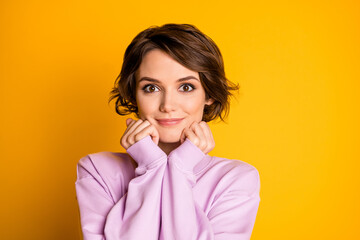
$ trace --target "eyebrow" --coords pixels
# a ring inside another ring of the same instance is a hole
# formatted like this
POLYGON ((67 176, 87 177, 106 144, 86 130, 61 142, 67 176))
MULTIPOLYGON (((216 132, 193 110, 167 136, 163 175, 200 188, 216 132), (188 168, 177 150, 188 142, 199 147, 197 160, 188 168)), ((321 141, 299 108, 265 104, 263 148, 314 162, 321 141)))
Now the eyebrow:
MULTIPOLYGON (((142 81, 148 81, 153 82, 160 83, 160 81, 156 79, 148 77, 143 77, 139 80, 139 84, 142 81)), ((184 77, 177 80, 177 82, 180 82, 192 79, 199 81, 200 80, 193 76, 186 76, 188 77, 184 77)))

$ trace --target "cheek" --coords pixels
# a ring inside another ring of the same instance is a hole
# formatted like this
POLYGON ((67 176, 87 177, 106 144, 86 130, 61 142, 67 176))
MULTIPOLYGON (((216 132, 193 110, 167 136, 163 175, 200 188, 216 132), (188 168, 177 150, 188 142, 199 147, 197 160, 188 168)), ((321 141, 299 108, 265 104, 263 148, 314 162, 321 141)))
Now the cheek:
POLYGON ((204 106, 204 101, 201 99, 195 99, 192 101, 184 101, 183 106, 183 108, 187 113, 197 117, 201 116, 202 118, 204 106))
POLYGON ((140 117, 142 118, 151 113, 152 112, 152 108, 151 104, 145 102, 142 102, 138 103, 138 109, 140 117))
POLYGON ((140 97, 137 98, 137 103, 139 115, 140 118, 144 120, 145 119, 149 116, 154 114, 155 113, 157 109, 156 100, 154 99, 145 98, 140 96, 140 97))

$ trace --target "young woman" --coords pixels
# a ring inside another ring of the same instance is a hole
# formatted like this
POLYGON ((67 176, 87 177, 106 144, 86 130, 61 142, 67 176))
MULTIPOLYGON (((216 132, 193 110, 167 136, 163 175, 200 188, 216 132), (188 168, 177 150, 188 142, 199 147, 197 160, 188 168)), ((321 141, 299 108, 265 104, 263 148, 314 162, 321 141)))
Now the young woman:
POLYGON ((221 53, 215 43, 194 26, 187 24, 167 24, 160 27, 151 27, 138 34, 127 48, 121 72, 115 83, 110 100, 116 99, 116 112, 121 115, 136 113, 137 120, 130 118, 126 120, 127 127, 121 139, 121 145, 125 148, 127 153, 106 152, 93 153, 81 158, 77 166, 77 174, 76 189, 80 212, 82 231, 85 240, 117 240, 121 239, 142 240, 160 239, 171 240, 250 239, 260 201, 259 194, 260 187, 258 170, 245 162, 207 155, 215 146, 212 134, 207 122, 219 117, 223 119, 228 112, 230 92, 238 87, 226 79, 221 53))

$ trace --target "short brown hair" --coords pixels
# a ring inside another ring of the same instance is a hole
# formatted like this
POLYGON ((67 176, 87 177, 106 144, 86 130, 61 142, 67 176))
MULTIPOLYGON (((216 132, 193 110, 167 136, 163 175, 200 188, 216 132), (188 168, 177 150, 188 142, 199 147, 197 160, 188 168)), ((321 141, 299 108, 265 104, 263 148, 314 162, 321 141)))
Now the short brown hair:
POLYGON ((207 122, 220 117, 221 121, 228 115, 229 109, 229 98, 232 90, 238 90, 239 86, 229 81, 225 76, 223 59, 219 49, 212 39, 207 36, 194 26, 189 24, 166 24, 159 27, 157 26, 151 27, 139 33, 132 41, 125 51, 123 63, 121 71, 114 84, 109 101, 116 99, 115 110, 120 115, 126 115, 132 113, 138 113, 135 94, 136 86, 136 80, 135 76, 143 58, 148 51, 155 49, 159 49, 165 52, 182 65, 191 70, 199 73, 201 83, 204 88, 207 99, 211 98, 215 101, 210 105, 205 105, 204 109, 203 120, 207 122))

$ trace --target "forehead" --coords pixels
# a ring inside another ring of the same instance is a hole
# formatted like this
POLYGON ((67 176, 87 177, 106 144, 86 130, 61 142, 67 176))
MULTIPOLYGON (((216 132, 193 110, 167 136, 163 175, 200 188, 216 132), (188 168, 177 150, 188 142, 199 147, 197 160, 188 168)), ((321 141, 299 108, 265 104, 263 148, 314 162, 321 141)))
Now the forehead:
POLYGON ((191 70, 185 67, 163 51, 158 49, 154 49, 145 54, 139 67, 136 74, 137 76, 137 80, 143 77, 155 78, 161 81, 168 80, 176 80, 188 76, 193 76, 199 79, 199 73, 191 70))

